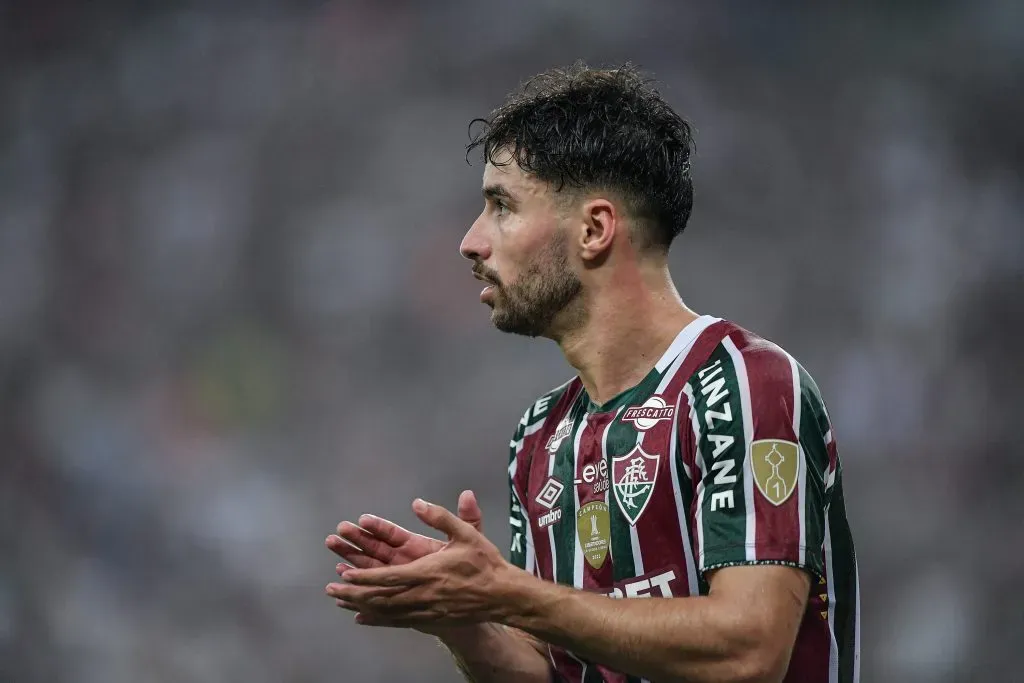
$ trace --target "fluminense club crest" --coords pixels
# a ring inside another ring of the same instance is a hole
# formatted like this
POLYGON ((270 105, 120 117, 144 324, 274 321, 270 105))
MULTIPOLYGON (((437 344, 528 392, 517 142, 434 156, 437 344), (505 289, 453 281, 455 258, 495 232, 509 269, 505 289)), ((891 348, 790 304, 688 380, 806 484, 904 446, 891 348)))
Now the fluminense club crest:
POLYGON ((651 499, 655 484, 660 460, 658 456, 647 454, 639 444, 629 453, 612 459, 612 479, 614 495, 620 509, 631 525, 635 525, 651 499))
POLYGON ((620 419, 624 422, 632 422, 638 431, 645 431, 652 428, 662 420, 671 419, 674 415, 676 406, 670 405, 660 396, 652 396, 641 405, 628 407, 623 413, 620 419))

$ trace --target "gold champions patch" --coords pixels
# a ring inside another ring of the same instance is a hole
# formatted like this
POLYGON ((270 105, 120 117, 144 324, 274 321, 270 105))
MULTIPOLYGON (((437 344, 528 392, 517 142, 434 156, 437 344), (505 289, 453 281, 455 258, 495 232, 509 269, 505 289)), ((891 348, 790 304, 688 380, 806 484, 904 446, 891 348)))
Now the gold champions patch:
POLYGON ((750 461, 753 477, 758 489, 767 500, 776 506, 782 505, 791 495, 797 484, 799 472, 799 446, 795 443, 783 440, 758 440, 752 442, 750 448, 750 461))

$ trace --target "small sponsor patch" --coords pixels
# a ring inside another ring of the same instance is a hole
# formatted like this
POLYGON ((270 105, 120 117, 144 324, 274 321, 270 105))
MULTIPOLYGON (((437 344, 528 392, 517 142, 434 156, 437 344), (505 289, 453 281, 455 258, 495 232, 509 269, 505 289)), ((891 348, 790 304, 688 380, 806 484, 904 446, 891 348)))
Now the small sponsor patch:
POLYGON ((550 511, 558 501, 565 486, 554 477, 550 477, 534 500, 550 511))
POLYGON ((609 489, 609 473, 607 460, 603 459, 596 463, 588 463, 583 466, 580 472, 580 476, 574 480, 574 484, 581 486, 587 484, 591 484, 591 494, 598 494, 603 493, 609 489))
POLYGON ((604 563, 610 547, 610 518, 608 506, 602 501, 593 501, 581 506, 577 514, 577 533, 584 558, 592 568, 599 569, 604 563))
POLYGON ((546 444, 546 450, 551 454, 557 451, 563 440, 571 434, 574 422, 567 416, 561 420, 553 434, 549 438, 546 444))
POLYGON ((646 431, 657 425, 659 421, 670 419, 674 416, 676 406, 667 404, 662 396, 652 396, 639 406, 630 406, 623 413, 620 419, 624 422, 631 422, 638 431, 646 431))
POLYGON ((620 509, 631 525, 635 525, 651 499, 656 480, 660 458, 645 452, 638 444, 630 453, 612 459, 612 480, 614 495, 620 509))
POLYGON ((799 445, 793 442, 782 440, 758 440, 752 442, 750 448, 750 463, 753 477, 758 489, 765 498, 775 506, 783 504, 792 494, 797 484, 799 471, 799 445))

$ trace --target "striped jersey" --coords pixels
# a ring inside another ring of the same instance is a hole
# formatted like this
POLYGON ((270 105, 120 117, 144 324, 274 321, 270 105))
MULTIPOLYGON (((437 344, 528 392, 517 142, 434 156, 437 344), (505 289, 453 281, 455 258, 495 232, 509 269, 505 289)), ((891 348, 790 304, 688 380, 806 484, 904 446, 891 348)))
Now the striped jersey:
MULTIPOLYGON (((729 322, 704 315, 684 328, 643 381, 600 406, 591 401, 578 377, 538 399, 521 419, 510 447, 511 562, 543 579, 617 598, 706 596, 708 571, 735 565, 778 564, 802 568, 812 576, 810 595, 785 679, 786 683, 851 683, 859 680, 859 592, 855 553, 844 505, 841 469, 829 417, 814 380, 785 350, 729 322)), ((561 679, 572 683, 641 681, 551 645, 550 660, 561 679)))

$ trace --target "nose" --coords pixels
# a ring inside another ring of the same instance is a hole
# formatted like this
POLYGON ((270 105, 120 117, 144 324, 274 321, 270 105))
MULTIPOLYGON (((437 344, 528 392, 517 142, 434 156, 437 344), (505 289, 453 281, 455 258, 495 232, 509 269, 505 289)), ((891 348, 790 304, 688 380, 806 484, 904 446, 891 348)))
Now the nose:
POLYGON ((491 255, 491 247, 485 236, 485 231, 482 224, 481 216, 473 223, 465 235, 460 245, 460 254, 465 258, 476 261, 486 261, 491 255))

